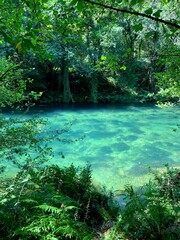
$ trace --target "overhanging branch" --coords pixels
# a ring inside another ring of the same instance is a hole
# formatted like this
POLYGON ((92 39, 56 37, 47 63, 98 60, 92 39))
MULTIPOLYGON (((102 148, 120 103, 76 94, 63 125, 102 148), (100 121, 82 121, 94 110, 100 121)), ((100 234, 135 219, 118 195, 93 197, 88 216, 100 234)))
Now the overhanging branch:
POLYGON ((85 2, 95 5, 108 9, 113 10, 118 12, 127 13, 132 15, 141 16, 152 20, 158 22, 160 22, 164 24, 169 25, 171 26, 179 29, 180 27, 180 25, 179 25, 176 23, 171 22, 158 18, 142 13, 136 12, 137 11, 132 11, 125 9, 121 9, 114 7, 110 6, 100 3, 95 2, 90 0, 82 0, 85 2))

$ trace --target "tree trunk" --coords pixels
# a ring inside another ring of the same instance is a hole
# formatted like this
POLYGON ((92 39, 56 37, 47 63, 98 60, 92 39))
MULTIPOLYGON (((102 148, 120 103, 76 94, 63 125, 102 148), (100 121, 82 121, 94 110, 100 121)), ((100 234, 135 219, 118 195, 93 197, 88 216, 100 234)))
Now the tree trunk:
POLYGON ((91 75, 90 84, 90 94, 91 102, 96 103, 98 102, 98 79, 96 75, 97 74, 93 74, 91 75))
MULTIPOLYGON (((97 74, 94 69, 93 71, 91 68, 92 73, 90 75, 90 84, 89 82, 90 90, 90 101, 94 103, 97 103, 98 101, 98 79, 97 74)), ((93 67, 93 69, 96 64, 97 59, 97 57, 94 57, 92 53, 91 44, 92 43, 93 43, 93 47, 96 48, 95 45, 95 44, 91 38, 90 33, 91 26, 94 24, 92 19, 89 19, 89 25, 87 29, 87 34, 86 38, 87 42, 88 55, 89 61, 93 67)), ((98 55, 98 58, 102 57, 101 56, 100 51, 99 49, 98 55)), ((97 45, 100 46, 100 43, 97 45)), ((102 48, 98 48, 100 49, 102 48)))
POLYGON ((70 102, 74 102, 73 98, 72 97, 70 86, 69 79, 69 74, 68 57, 68 53, 66 49, 64 48, 63 47, 63 51, 61 63, 61 68, 63 87, 63 102, 69 103, 70 102))

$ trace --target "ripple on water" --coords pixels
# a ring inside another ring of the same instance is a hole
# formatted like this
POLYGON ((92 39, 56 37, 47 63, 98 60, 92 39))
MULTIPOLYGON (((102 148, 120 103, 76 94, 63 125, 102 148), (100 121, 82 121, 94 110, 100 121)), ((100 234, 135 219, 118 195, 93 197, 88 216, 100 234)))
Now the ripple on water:
POLYGON ((117 132, 112 132, 104 131, 100 131, 96 130, 98 131, 93 131, 88 134, 88 138, 98 139, 111 138, 117 135, 117 132))
POLYGON ((111 147, 114 152, 117 152, 126 151, 130 149, 130 146, 127 144, 123 142, 117 142, 119 143, 115 143, 111 144, 111 147))
POLYGON ((137 127, 133 127, 135 128, 131 128, 130 131, 131 133, 138 134, 138 135, 141 134, 145 134, 145 132, 141 130, 137 127))
POLYGON ((122 139, 126 141, 136 141, 138 138, 138 136, 134 135, 126 135, 128 136, 123 136, 122 139))

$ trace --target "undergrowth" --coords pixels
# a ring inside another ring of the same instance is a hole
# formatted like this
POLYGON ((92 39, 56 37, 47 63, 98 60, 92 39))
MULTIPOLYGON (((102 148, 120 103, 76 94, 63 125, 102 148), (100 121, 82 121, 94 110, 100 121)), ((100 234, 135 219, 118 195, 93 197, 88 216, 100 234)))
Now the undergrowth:
POLYGON ((112 193, 108 193, 101 189, 99 189, 92 184, 90 166, 81 169, 77 169, 72 165, 66 168, 62 168, 55 166, 46 167, 40 170, 34 169, 29 170, 25 179, 23 175, 19 175, 14 179, 6 180, 3 185, 0 194, 0 233, 1 231, 0 239, 4 240, 17 239, 40 239, 44 240, 67 239, 93 239, 93 237, 97 236, 97 229, 100 229, 102 225, 109 221, 113 221, 117 217, 118 207, 116 203, 114 202, 112 193))
POLYGON ((180 234, 180 223, 179 219, 180 201, 180 173, 178 169, 168 167, 164 173, 155 173, 153 179, 147 184, 137 191, 131 186, 126 186, 122 194, 124 196, 125 206, 120 209, 115 201, 112 193, 96 187, 92 183, 90 166, 79 169, 72 165, 65 168, 61 168, 57 166, 50 166, 40 169, 29 169, 26 175, 20 174, 14 179, 2 181, 0 195, 0 240, 34 240, 38 239, 43 240, 59 240, 63 239, 74 240, 92 240, 96 239, 123 240, 177 240, 180 234))
POLYGON ((108 239, 114 240, 118 239, 139 240, 175 240, 179 239, 180 233, 180 173, 179 169, 174 169, 167 166, 166 172, 162 173, 154 173, 154 179, 149 181, 149 183, 144 186, 138 191, 134 191, 133 186, 126 186, 126 187, 123 193, 126 204, 124 208, 120 213, 117 221, 114 226, 108 239))

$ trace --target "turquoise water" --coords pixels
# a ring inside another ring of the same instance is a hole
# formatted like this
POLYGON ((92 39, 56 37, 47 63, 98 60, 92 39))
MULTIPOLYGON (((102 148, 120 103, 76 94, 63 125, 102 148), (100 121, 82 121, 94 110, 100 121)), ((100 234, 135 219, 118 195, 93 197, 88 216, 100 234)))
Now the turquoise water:
MULTIPOLYGON (((176 107, 167 107, 163 108, 152 106, 132 106, 110 105, 97 106, 91 105, 82 107, 74 105, 70 106, 58 105, 60 106, 42 107, 38 117, 44 117, 49 120, 47 128, 52 130, 57 129, 62 129, 66 123, 71 122, 72 126, 68 132, 61 135, 61 138, 70 139, 74 140, 78 138, 84 139, 70 143, 64 143, 57 141, 50 143, 54 152, 54 158, 50 162, 62 166, 68 166, 72 163, 76 166, 85 166, 87 162, 91 165, 93 172, 93 179, 96 184, 100 183, 104 185, 109 189, 117 190, 122 189, 125 184, 132 184, 137 187, 148 181, 150 175, 147 169, 150 165, 153 169, 163 170, 164 164, 168 163, 172 166, 180 167, 180 130, 177 125, 180 124, 180 108, 176 107)), ((35 109, 30 115, 36 114, 41 109, 35 109)))

